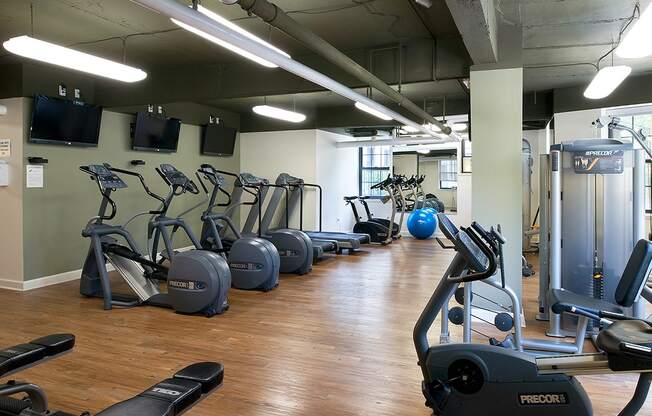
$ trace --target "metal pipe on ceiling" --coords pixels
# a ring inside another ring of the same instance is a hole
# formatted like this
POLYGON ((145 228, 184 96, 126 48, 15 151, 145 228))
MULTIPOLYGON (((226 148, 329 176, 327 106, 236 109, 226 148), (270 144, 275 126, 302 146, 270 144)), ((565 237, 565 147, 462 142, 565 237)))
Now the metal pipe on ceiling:
POLYGON ((204 15, 197 11, 174 0, 130 0, 133 2, 153 11, 160 13, 168 17, 173 18, 224 41, 237 46, 270 62, 298 76, 323 87, 353 101, 361 103, 371 108, 386 114, 398 122, 441 140, 456 141, 460 139, 453 133, 447 136, 434 133, 428 128, 378 103, 317 71, 259 43, 254 41, 226 26, 204 15))
POLYGON ((381 92, 393 101, 414 115, 428 123, 435 125, 446 134, 450 134, 452 129, 442 123, 406 97, 392 88, 379 78, 343 53, 319 36, 287 15, 282 9, 266 0, 220 0, 223 4, 232 5, 237 4, 248 13, 256 15, 264 21, 304 44, 316 53, 355 77, 381 92))

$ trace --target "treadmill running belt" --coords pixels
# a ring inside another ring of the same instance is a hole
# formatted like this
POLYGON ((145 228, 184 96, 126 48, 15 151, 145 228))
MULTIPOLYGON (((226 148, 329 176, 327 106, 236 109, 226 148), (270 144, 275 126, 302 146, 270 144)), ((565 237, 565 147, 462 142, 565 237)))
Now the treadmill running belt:
POLYGON ((355 250, 360 248, 361 244, 365 244, 369 243, 369 236, 366 234, 349 233, 337 232, 328 232, 306 231, 306 233, 311 239, 320 240, 329 240, 336 241, 341 249, 350 249, 355 250))

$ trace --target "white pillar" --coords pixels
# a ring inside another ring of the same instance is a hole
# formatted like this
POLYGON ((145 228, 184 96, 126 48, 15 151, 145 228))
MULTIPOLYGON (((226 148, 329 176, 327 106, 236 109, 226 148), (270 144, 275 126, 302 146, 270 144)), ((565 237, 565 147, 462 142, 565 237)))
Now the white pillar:
MULTIPOLYGON (((505 271, 507 284, 520 296, 522 284, 521 265, 522 237, 522 184, 521 163, 523 72, 522 68, 475 70, 471 70, 471 119, 473 148, 472 171, 472 207, 473 219, 486 227, 493 225, 500 224, 507 243, 504 248, 505 271)), ((486 293, 496 300, 508 301, 507 298, 496 299, 497 293, 486 293)), ((475 285, 475 290, 489 290, 483 285, 475 285)))

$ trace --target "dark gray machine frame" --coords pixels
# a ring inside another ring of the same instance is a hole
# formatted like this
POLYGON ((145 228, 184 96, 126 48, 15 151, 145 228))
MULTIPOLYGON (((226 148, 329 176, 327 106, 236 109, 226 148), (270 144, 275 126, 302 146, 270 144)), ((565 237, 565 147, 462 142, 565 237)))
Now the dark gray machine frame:
MULTIPOLYGON (((339 232, 326 232, 322 230, 323 216, 323 188, 317 184, 306 183, 303 179, 284 173, 280 173, 275 182, 275 186, 285 189, 289 192, 289 200, 286 198, 286 207, 285 224, 277 224, 281 227, 287 228, 289 219, 299 206, 299 230, 304 231, 313 241, 335 241, 339 247, 338 253, 345 249, 349 251, 359 250, 362 244, 366 244, 370 243, 370 237, 366 234, 339 232), (303 230, 304 193, 304 187, 315 188, 318 192, 318 203, 319 207, 318 224, 319 226, 318 231, 307 231, 303 230)), ((262 222, 263 230, 268 229, 272 226, 272 222, 280 206, 280 199, 279 194, 273 195, 266 209, 262 222)), ((282 191, 278 187, 274 194, 282 191)))
POLYGON ((309 237, 301 231, 289 229, 265 230, 261 227, 261 218, 260 213, 270 186, 267 180, 245 172, 237 174, 219 170, 218 173, 234 177, 234 185, 231 195, 231 203, 226 207, 225 215, 234 220, 235 210, 244 205, 251 206, 246 222, 241 231, 244 236, 257 236, 272 242, 278 250, 281 260, 280 273, 290 273, 302 275, 311 272, 314 255, 313 244, 309 237), (243 202, 243 193, 247 193, 255 198, 255 202, 243 202), (258 231, 254 233, 253 228, 258 222, 258 231))
MULTIPOLYGON (((474 344, 450 344, 430 346, 427 336, 439 313, 461 284, 488 279, 496 273, 497 261, 489 243, 472 229, 462 228, 456 237, 456 255, 414 326, 413 339, 423 377, 422 390, 428 406, 441 416, 464 416, 510 414, 522 416, 591 416, 593 411, 588 397, 575 375, 602 374, 613 372, 626 372, 641 373, 634 396, 619 416, 635 416, 644 403, 652 381, 652 338, 649 334, 652 327, 649 322, 624 320, 615 322, 598 336, 598 344, 604 352, 598 354, 543 357, 536 358, 529 354, 488 345, 474 344)), ((600 311, 593 313, 569 305, 574 313, 609 322, 600 311)), ((650 259, 649 255, 640 267, 649 270, 650 259)), ((612 319, 627 319, 621 315, 612 319)))

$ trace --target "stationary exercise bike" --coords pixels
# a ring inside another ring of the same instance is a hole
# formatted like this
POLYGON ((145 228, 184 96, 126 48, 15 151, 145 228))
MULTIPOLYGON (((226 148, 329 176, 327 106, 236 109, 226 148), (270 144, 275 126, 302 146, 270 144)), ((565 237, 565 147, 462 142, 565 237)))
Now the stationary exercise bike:
MULTIPOLYGON (((422 389, 427 405, 433 409, 435 414, 445 416, 501 416, 507 414, 523 416, 591 416, 593 412, 590 400, 575 375, 617 372, 641 373, 634 396, 619 415, 624 416, 636 415, 644 403, 652 381, 652 324, 646 321, 630 320, 623 315, 606 311, 583 309, 568 302, 557 304, 552 308, 555 313, 570 313, 598 320, 611 325, 599 333, 596 344, 604 352, 596 354, 536 357, 529 354, 488 345, 474 344, 449 344, 430 346, 427 335, 439 312, 461 283, 480 281, 492 277, 497 269, 497 260, 490 241, 485 240, 472 229, 462 228, 455 237, 456 251, 464 253, 469 263, 456 259, 450 266, 415 325, 413 339, 423 376, 422 389)), ((634 280, 647 279, 652 261, 652 242, 640 240, 630 258, 626 269, 634 280)))

